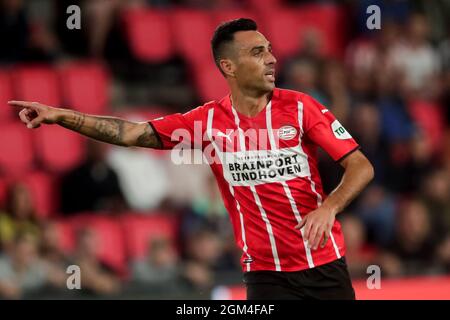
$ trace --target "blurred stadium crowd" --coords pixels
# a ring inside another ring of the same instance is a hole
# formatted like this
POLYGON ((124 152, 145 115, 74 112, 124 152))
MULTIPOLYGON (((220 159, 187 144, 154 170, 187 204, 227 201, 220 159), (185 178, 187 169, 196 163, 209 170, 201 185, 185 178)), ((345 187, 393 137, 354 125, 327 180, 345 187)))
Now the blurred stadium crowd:
MULTIPOLYGON (((240 253, 235 246, 231 227, 213 178, 205 165, 174 165, 168 152, 117 148, 91 141, 56 126, 44 127, 32 132, 19 123, 16 111, 5 105, 10 99, 38 101, 56 106, 67 106, 87 113, 115 115, 137 120, 144 120, 175 112, 182 112, 227 93, 225 82, 213 63, 208 43, 214 29, 221 21, 244 16, 254 18, 262 31, 272 43, 278 62, 277 86, 309 93, 332 111, 357 140, 375 167, 376 181, 339 217, 346 239, 348 264, 354 278, 365 277, 368 264, 380 264, 383 277, 450 273, 450 5, 448 1, 368 1, 148 0, 31 0, 0 0, 0 298, 85 297, 148 297, 161 298, 196 297, 209 298, 210 290, 221 284, 241 283, 240 253), (66 290, 66 267, 72 263, 81 267, 83 290, 66 290), (66 26, 67 6, 77 3, 81 8, 82 30, 69 30, 66 26), (381 30, 367 30, 366 7, 375 3, 381 7, 381 30)), ((321 153, 320 167, 325 189, 329 193, 338 183, 342 169, 321 153)))

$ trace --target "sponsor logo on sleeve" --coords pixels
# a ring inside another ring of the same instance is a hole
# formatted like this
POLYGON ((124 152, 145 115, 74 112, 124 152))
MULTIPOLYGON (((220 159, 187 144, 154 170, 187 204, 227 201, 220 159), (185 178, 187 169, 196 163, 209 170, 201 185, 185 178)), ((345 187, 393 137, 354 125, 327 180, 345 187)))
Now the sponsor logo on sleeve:
POLYGON ((352 137, 340 123, 338 120, 336 120, 331 124, 331 128, 335 137, 338 139, 342 140, 351 139, 352 137))

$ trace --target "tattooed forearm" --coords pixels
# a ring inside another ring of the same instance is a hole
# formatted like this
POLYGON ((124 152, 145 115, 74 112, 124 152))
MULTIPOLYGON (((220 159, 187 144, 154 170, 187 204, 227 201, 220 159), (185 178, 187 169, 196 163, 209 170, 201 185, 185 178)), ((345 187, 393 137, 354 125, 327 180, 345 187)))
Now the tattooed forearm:
POLYGON ((65 117, 65 118, 61 120, 60 125, 66 128, 76 131, 80 130, 84 124, 86 115, 85 114, 74 111, 72 117, 65 117))
POLYGON ((158 138, 154 132, 153 128, 148 124, 146 124, 145 128, 143 133, 138 137, 136 145, 138 146, 152 148, 161 148, 161 143, 158 138))
POLYGON ((124 144, 123 139, 123 134, 124 120, 116 119, 102 119, 97 121, 95 124, 95 128, 97 131, 101 140, 115 144, 120 144, 118 145, 124 144))
POLYGON ((59 125, 82 134, 91 138, 105 142, 122 146, 132 146, 137 139, 137 135, 134 133, 140 126, 136 123, 114 117, 98 116, 87 115, 73 110, 62 109, 63 114, 58 122, 59 125))

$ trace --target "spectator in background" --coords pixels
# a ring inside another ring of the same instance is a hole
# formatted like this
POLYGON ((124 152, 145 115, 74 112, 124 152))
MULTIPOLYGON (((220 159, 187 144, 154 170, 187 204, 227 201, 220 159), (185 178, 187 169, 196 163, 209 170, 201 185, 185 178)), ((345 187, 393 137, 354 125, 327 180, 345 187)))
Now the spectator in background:
POLYGON ((361 70, 354 70, 349 72, 348 79, 348 83, 349 91, 351 102, 353 106, 360 103, 364 103, 368 101, 375 101, 374 82, 374 76, 372 72, 361 70))
POLYGON ((79 212, 90 211, 103 211, 119 212, 123 210, 127 207, 119 182, 118 176, 112 167, 105 161, 108 145, 91 140, 87 140, 87 146, 86 159, 82 164, 65 175, 62 180, 61 187, 61 209, 63 213, 67 215, 79 212))
POLYGON ((70 263, 69 257, 65 254, 61 248, 61 242, 60 235, 57 228, 56 222, 52 221, 47 221, 42 225, 41 232, 40 256, 50 265, 56 269, 65 270, 70 263))
POLYGON ((27 13, 25 6, 25 1, 21 0, 0 0, 0 40, 2 44, 2 49, 0 52, 0 62, 13 63, 27 61, 43 61, 47 62, 52 61, 59 55, 59 45, 55 37, 50 28, 44 23, 37 19, 32 21, 27 13))
POLYGON ((378 97, 376 103, 381 115, 381 122, 382 138, 387 144, 387 157, 385 161, 385 177, 384 186, 394 193, 410 193, 418 188, 417 180, 425 173, 429 166, 431 158, 431 154, 426 152, 427 148, 427 142, 416 124, 411 117, 408 107, 408 103, 409 97, 405 89, 404 74, 392 71, 389 71, 377 73, 377 93, 378 97))
POLYGON ((316 65, 307 60, 298 59, 290 62, 289 67, 284 75, 285 79, 285 83, 284 86, 293 90, 298 90, 308 94, 319 100, 325 99, 318 89, 318 80, 319 82, 318 73, 318 69, 316 65))
POLYGON ((132 283, 133 287, 138 287, 147 292, 151 292, 161 294, 166 294, 175 293, 180 289, 178 284, 180 273, 177 254, 173 246, 168 239, 162 238, 153 239, 149 244, 148 254, 144 259, 133 261, 131 271, 132 283))
POLYGON ((192 201, 192 205, 184 211, 181 224, 181 237, 185 239, 189 238, 194 233, 204 228, 208 228, 214 231, 218 235, 225 236, 231 232, 229 223, 229 219, 226 210, 220 197, 220 193, 214 177, 210 172, 205 178, 206 187, 205 194, 195 197, 192 201))
POLYGON ((387 154, 387 144, 384 140, 381 131, 381 117, 380 112, 375 104, 372 102, 365 101, 354 105, 349 125, 351 131, 354 137, 358 142, 373 165, 375 169, 376 174, 373 182, 381 184, 384 180, 385 176, 385 166, 387 154))
POLYGON ((56 29, 59 39, 63 47, 66 52, 76 56, 85 56, 100 58, 103 56, 108 34, 111 28, 115 12, 118 5, 119 0, 112 0, 108 1, 96 0, 87 1, 83 0, 58 0, 54 2, 56 9, 55 31, 56 29), (67 17, 68 19, 67 8, 72 5, 80 6, 82 15, 81 19, 83 26, 81 29, 75 29, 71 30, 67 28, 67 17))
POLYGON ((9 254, 5 255, 0 258, 0 296, 9 299, 16 299, 25 297, 28 295, 38 294, 48 286, 63 287, 67 278, 63 271, 53 268, 38 257, 38 243, 36 237, 31 234, 24 233, 16 235, 13 245, 9 254))
POLYGON ((450 234, 448 234, 446 238, 440 243, 437 252, 438 263, 439 262, 441 266, 442 264, 443 272, 447 273, 450 273, 450 234))
POLYGON ((100 261, 97 256, 97 240, 96 235, 91 229, 85 228, 87 229, 82 229, 77 232, 77 244, 75 253, 73 257, 73 264, 78 265, 82 271, 82 293, 89 295, 112 296, 115 294, 119 293, 121 287, 119 279, 115 275, 113 271, 106 265, 100 261))
POLYGON ((301 49, 298 53, 291 57, 287 58, 283 65, 280 76, 283 87, 304 92, 312 96, 320 102, 324 102, 323 94, 318 90, 319 80, 319 70, 321 67, 324 60, 321 53, 322 41, 320 34, 313 29, 305 31, 300 39, 301 43, 300 47, 301 49))
POLYGON ((404 40, 404 35, 402 32, 402 27, 398 20, 383 16, 382 28, 374 33, 372 37, 367 37, 357 38, 348 45, 346 55, 346 63, 347 69, 350 73, 350 81, 349 81, 353 103, 359 103, 367 101, 374 101, 378 96, 379 104, 385 98, 394 94, 400 97, 400 83, 403 83, 404 90, 407 88, 405 78, 405 74, 400 66, 396 66, 393 61, 399 46, 404 40))
POLYGON ((343 217, 341 221, 342 229, 345 235, 346 253, 346 262, 348 263, 349 271, 352 277, 357 278, 361 278, 367 276, 367 267, 375 261, 376 251, 373 246, 367 245, 367 235, 362 221, 354 215, 348 214, 343 217))
POLYGON ((388 143, 397 142, 402 143, 412 138, 415 130, 414 124, 407 108, 407 102, 403 93, 401 84, 404 83, 404 75, 391 69, 376 72, 376 87, 377 95, 376 104, 380 111, 381 119, 381 127, 383 136, 390 142, 388 143))
POLYGON ((2 44, 2 48, 0 51, 0 62, 7 63, 11 63, 25 60, 30 36, 30 30, 22 0, 0 0, 0 40, 2 44))
POLYGON ((347 126, 350 114, 350 95, 347 86, 347 77, 343 65, 339 62, 334 60, 330 60, 323 64, 323 67, 321 71, 323 92, 325 96, 322 103, 328 106, 343 125, 347 126))
POLYGON ((364 225, 370 242, 380 247, 386 247, 393 241, 395 234, 395 225, 396 199, 390 194, 380 185, 371 185, 363 194, 357 204, 355 209, 356 215, 360 218, 364 225))
MULTIPOLYGON (((443 93, 441 97, 441 102, 445 119, 446 129, 447 127, 447 133, 449 133, 450 132, 449 127, 450 129, 450 56, 449 59, 448 63, 449 63, 448 69, 444 70, 442 77, 442 91, 443 93)), ((450 135, 447 134, 447 139, 449 139, 450 135)), ((449 41, 449 52, 450 50, 450 39, 449 41)), ((450 31, 450 26, 449 29, 450 31)))
POLYGON ((423 185, 422 196, 423 201, 431 215, 431 220, 434 233, 439 242, 437 250, 437 258, 439 263, 442 267, 444 272, 450 273, 450 180, 449 173, 443 169, 436 169, 427 176, 423 185))
POLYGON ((24 232, 32 234, 38 238, 40 233, 40 228, 36 217, 34 205, 29 191, 27 187, 19 182, 8 186, 6 201, 6 211, 0 214, 0 248, 3 250, 9 251, 15 237, 19 234, 24 232))
POLYGON ((53 0, 56 10, 56 17, 54 29, 57 31, 59 39, 65 51, 72 55, 80 57, 89 57, 98 59, 103 58, 108 54, 107 49, 111 41, 122 40, 118 36, 117 26, 120 21, 121 10, 127 9, 129 7, 146 5, 144 0, 53 0), (80 6, 81 12, 82 29, 69 30, 66 25, 68 15, 67 8, 72 5, 80 6))
POLYGON ((319 68, 324 60, 323 51, 323 41, 322 36, 320 32, 313 28, 309 28, 301 31, 298 38, 300 50, 296 54, 291 57, 288 57, 284 63, 284 71, 288 71, 292 62, 300 61, 304 61, 314 65, 319 68))
POLYGON ((443 38, 439 44, 439 54, 441 58, 441 63, 443 70, 448 72, 450 69, 450 23, 448 20, 447 23, 447 29, 446 38, 443 38))
POLYGON ((418 13, 410 15, 407 27, 407 35, 404 42, 399 42, 395 48, 391 51, 390 60, 392 67, 404 73, 407 89, 419 94, 423 95, 430 92, 429 86, 436 83, 436 77, 440 69, 439 57, 435 49, 430 45, 428 40, 429 32, 429 25, 424 16, 418 13), (429 90, 424 90, 426 86, 429 90))
POLYGON ((398 21, 393 20, 385 18, 387 19, 383 19, 382 28, 370 37, 362 37, 354 39, 347 47, 345 60, 348 70, 355 73, 373 74, 379 72, 379 68, 383 68, 392 71, 392 65, 388 63, 391 52, 402 40, 402 35, 400 26, 398 21))
POLYGON ((436 272, 436 255, 438 240, 435 236, 429 212, 423 202, 415 199, 411 199, 403 203, 398 214, 396 224, 396 236, 394 240, 391 244, 387 253, 382 254, 380 261, 381 267, 387 276, 410 275, 425 273, 436 272))
POLYGON ((422 184, 421 193, 421 197, 429 212, 430 212, 433 229, 433 232, 440 237, 444 237, 448 233, 450 233, 450 178, 449 173, 442 169, 435 169, 426 176, 422 184))
POLYGON ((223 244, 218 236, 211 230, 205 228, 194 233, 187 239, 185 251, 186 251, 186 260, 183 267, 182 276, 188 288, 197 291, 210 290, 215 282, 215 276, 214 272, 219 262, 223 248, 223 244))
POLYGON ((229 222, 229 218, 220 196, 220 191, 213 175, 209 174, 205 179, 206 189, 206 193, 197 197, 192 201, 192 205, 183 212, 181 223, 181 239, 186 239, 183 241, 188 241, 196 233, 205 229, 213 232, 223 245, 219 260, 215 267, 216 271, 227 272, 239 271, 240 267, 238 263, 240 253, 234 243, 232 226, 229 222))

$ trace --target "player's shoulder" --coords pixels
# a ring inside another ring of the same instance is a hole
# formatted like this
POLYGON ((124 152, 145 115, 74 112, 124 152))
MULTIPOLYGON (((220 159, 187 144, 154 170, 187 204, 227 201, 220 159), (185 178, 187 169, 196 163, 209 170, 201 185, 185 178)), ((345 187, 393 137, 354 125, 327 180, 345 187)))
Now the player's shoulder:
POLYGON ((276 92, 274 92, 281 101, 286 104, 294 104, 302 103, 298 106, 301 106, 304 115, 309 115, 318 116, 325 113, 329 110, 314 98, 306 93, 287 89, 276 89, 276 92))
POLYGON ((213 100, 206 102, 202 105, 197 108, 199 108, 203 110, 203 111, 207 111, 213 108, 216 109, 221 107, 225 98, 224 99, 218 100, 213 100))
POLYGON ((207 114, 209 109, 214 108, 218 106, 218 102, 216 101, 211 101, 204 103, 204 104, 191 109, 191 110, 186 111, 184 114, 185 116, 192 115, 190 116, 196 115, 194 116, 200 117, 206 114, 207 114))

